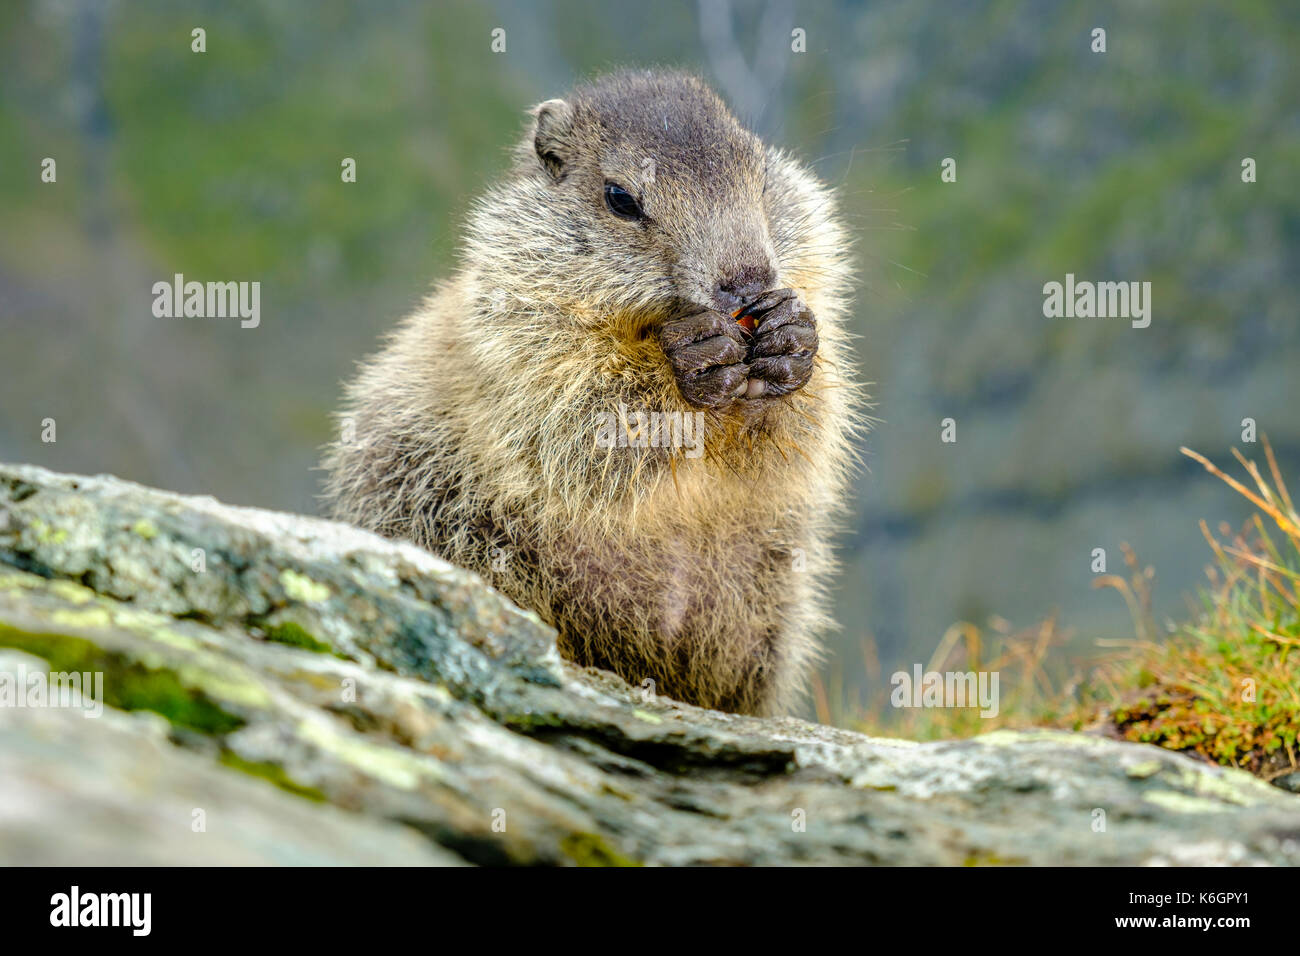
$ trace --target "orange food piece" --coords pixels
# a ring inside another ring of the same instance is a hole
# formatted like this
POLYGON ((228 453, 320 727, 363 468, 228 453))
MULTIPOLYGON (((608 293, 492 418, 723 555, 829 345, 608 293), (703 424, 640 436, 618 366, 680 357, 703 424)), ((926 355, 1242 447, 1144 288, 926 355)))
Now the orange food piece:
POLYGON ((744 329, 750 332, 755 331, 757 322, 752 315, 748 315, 740 316, 744 309, 738 309, 732 313, 733 318, 737 319, 739 325, 744 329))

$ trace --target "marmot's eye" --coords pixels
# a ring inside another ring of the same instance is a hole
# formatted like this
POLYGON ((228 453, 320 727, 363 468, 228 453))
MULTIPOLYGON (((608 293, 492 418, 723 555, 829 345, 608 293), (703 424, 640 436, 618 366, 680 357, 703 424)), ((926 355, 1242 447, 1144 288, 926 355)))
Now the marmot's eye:
POLYGON ((644 218, 644 212, 635 197, 627 189, 608 181, 604 188, 604 195, 606 203, 610 211, 621 218, 632 220, 639 220, 644 218))

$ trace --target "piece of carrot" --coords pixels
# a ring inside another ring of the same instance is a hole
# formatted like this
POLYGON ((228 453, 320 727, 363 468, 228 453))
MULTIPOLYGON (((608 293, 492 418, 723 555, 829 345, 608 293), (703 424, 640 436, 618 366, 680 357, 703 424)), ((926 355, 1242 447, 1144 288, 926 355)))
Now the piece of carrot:
POLYGON ((739 325, 747 331, 751 332, 755 331, 757 323, 752 315, 740 315, 746 310, 743 308, 735 310, 732 314, 733 318, 737 319, 739 325))

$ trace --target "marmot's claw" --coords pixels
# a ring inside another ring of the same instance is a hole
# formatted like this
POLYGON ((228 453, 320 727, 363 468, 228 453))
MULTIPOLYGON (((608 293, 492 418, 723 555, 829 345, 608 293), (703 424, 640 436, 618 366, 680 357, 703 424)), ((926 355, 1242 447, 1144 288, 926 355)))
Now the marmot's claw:
POLYGON ((660 343, 674 373, 680 393, 687 402, 698 407, 717 408, 729 404, 745 390, 748 376, 745 365, 746 349, 740 327, 721 313, 705 310, 664 324, 660 332, 660 343))
POLYGON ((688 403, 699 407, 717 408, 731 403, 747 387, 748 377, 744 364, 734 364, 727 366, 717 366, 687 377, 679 377, 678 382, 679 390, 688 403))
POLYGON ((803 387, 811 377, 818 341, 815 318, 802 299, 793 290, 785 289, 768 293, 750 308, 751 313, 763 312, 748 356, 750 377, 766 384, 759 394, 769 397, 784 395, 803 387))
POLYGON ((761 321, 764 314, 774 309, 779 305, 790 300, 799 298, 797 292, 793 289, 786 288, 768 291, 751 303, 744 309, 745 313, 758 317, 761 321))
POLYGON ((802 388, 811 378, 818 341, 815 319, 798 294, 790 288, 767 292, 744 311, 758 321, 753 333, 748 333, 735 321, 717 311, 705 310, 664 324, 660 331, 660 343, 672 368, 682 397, 696 407, 721 408, 739 399, 776 398, 802 388))

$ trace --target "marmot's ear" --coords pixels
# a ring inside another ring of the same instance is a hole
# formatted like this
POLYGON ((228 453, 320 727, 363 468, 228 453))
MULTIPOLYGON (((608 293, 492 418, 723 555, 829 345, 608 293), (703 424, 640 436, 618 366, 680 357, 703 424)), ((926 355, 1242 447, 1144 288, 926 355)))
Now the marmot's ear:
POLYGON ((534 148, 541 163, 554 179, 560 179, 571 157, 570 140, 572 125, 572 108, 564 99, 552 99, 538 105, 531 110, 535 117, 534 148))

